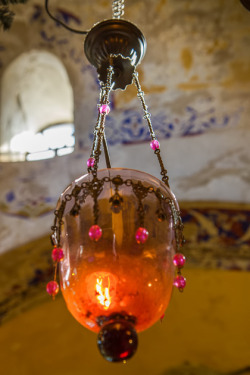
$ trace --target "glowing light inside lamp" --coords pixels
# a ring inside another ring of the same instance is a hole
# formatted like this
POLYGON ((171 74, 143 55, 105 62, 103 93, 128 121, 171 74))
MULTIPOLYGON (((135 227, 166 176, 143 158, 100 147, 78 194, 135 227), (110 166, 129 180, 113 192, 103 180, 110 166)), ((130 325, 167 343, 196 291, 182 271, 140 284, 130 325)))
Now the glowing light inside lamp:
POLYGON ((96 289, 97 297, 96 297, 100 304, 103 305, 105 310, 107 310, 109 307, 111 303, 111 298, 109 292, 110 285, 110 281, 108 277, 107 278, 108 286, 105 286, 104 284, 104 280, 101 278, 97 278, 96 283, 96 289))
POLYGON ((89 275, 86 279, 86 285, 87 293, 91 301, 91 303, 95 305, 97 309, 102 309, 106 311, 115 306, 115 302, 117 279, 113 274, 106 272, 101 271, 99 272, 95 272, 89 275))

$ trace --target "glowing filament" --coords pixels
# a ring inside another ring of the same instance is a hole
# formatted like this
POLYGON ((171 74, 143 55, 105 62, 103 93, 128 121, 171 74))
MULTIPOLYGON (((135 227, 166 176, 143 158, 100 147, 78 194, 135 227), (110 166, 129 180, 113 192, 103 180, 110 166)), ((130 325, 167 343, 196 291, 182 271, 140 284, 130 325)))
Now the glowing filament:
POLYGON ((106 311, 109 307, 111 303, 111 297, 109 291, 110 285, 110 281, 108 277, 108 285, 107 287, 103 285, 103 279, 99 278, 97 278, 96 281, 96 297, 100 304, 103 305, 103 306, 106 311))

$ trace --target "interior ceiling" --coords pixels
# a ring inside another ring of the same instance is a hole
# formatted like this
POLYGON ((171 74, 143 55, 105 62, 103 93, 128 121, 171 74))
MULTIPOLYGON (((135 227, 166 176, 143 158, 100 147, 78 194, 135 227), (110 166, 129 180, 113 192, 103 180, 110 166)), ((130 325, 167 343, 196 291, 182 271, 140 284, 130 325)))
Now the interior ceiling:
MULTIPOLYGON (((249 367, 249 339, 247 322, 250 311, 248 293, 250 261, 249 251, 250 231, 250 168, 249 134, 250 99, 250 14, 238 0, 126 0, 125 18, 136 24, 146 36, 148 46, 145 58, 137 69, 152 117, 152 121, 161 146, 161 151, 169 173, 171 187, 180 203, 185 225, 189 263, 187 274, 190 280, 184 296, 175 295, 164 324, 142 334, 138 356, 125 367, 117 368, 103 362, 89 344, 95 346, 93 335, 82 330, 67 313, 60 299, 55 303, 42 304, 46 298, 43 291, 50 272, 50 246, 47 240, 40 240, 41 236, 47 236, 53 220, 53 210, 59 195, 70 182, 85 173, 91 145, 91 134, 97 117, 98 83, 95 69, 90 67, 83 53, 83 36, 70 33, 54 23, 45 13, 43 1, 29 0, 26 5, 12 6, 16 14, 11 30, 1 33, 0 48, 0 80, 11 62, 23 53, 36 50, 52 53, 61 60, 66 69, 73 89, 76 136, 76 147, 73 154, 44 161, 0 164, 0 247, 2 268, 0 275, 0 315, 4 324, 1 329, 1 361, 4 371, 10 375, 40 373, 68 375, 81 373, 94 374, 106 373, 164 375, 169 368, 178 367, 177 373, 211 375, 249 367), (182 363, 189 362, 191 367, 182 363)), ((160 170, 150 151, 147 134, 135 89, 131 86, 125 91, 116 91, 112 96, 112 110, 107 120, 107 135, 113 167, 126 167, 143 170, 159 177, 160 170)), ((73 0, 50 0, 52 12, 71 27, 88 30, 95 22, 111 17, 111 1, 73 0)), ((6 94, 1 90, 1 99, 6 94)))

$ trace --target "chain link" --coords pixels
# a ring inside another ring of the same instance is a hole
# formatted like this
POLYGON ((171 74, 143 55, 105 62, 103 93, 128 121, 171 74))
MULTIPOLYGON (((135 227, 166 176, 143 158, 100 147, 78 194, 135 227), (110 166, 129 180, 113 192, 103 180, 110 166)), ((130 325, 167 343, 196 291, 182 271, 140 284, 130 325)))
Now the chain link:
POLYGON ((120 19, 124 14, 124 0, 114 0, 112 4, 112 18, 115 19, 120 19))
MULTIPOLYGON (((144 96, 144 92, 143 92, 139 81, 138 74, 137 72, 134 72, 133 77, 133 81, 137 89, 137 95, 141 102, 142 107, 144 112, 144 117, 147 122, 150 134, 152 140, 155 140, 156 138, 153 128, 151 120, 151 115, 146 104, 144 96)), ((169 188, 169 184, 168 182, 169 178, 167 174, 167 170, 165 168, 161 157, 160 150, 161 149, 157 149, 153 152, 156 154, 161 170, 162 180, 169 188)))
MULTIPOLYGON (((98 110, 98 116, 96 124, 94 131, 94 137, 91 152, 91 157, 94 157, 95 161, 95 163, 94 167, 90 168, 88 168, 88 172, 91 172, 94 177, 96 177, 97 173, 98 166, 99 160, 101 153, 101 146, 104 136, 106 113, 100 113, 98 110)), ((100 101, 99 108, 103 105, 107 105, 110 103, 109 100, 109 96, 113 86, 112 79, 114 72, 114 68, 110 65, 107 70, 107 78, 106 83, 101 86, 100 95, 100 101)))
POLYGON ((175 204, 173 200, 170 200, 169 203, 173 220, 174 228, 175 232, 175 236, 176 242, 177 252, 180 252, 181 250, 181 249, 185 243, 185 240, 183 232, 184 226, 181 218, 180 211, 176 209, 175 204))
POLYGON ((144 218, 145 214, 144 210, 143 201, 148 194, 153 194, 158 200, 160 205, 160 209, 156 211, 157 215, 161 214, 165 215, 162 208, 163 201, 169 205, 171 212, 175 234, 177 252, 180 252, 183 245, 184 245, 185 241, 183 234, 183 225, 179 210, 176 208, 175 203, 171 198, 165 196, 160 189, 155 189, 151 186, 144 186, 141 181, 134 181, 130 179, 123 180, 119 174, 113 178, 106 176, 99 180, 95 175, 91 181, 82 183, 80 186, 76 185, 71 193, 67 194, 62 201, 60 206, 55 212, 54 223, 50 230, 52 230, 51 239, 53 246, 61 246, 61 239, 62 227, 64 223, 63 218, 66 206, 68 202, 74 199, 76 208, 71 209, 70 215, 76 216, 80 213, 81 206, 89 195, 92 197, 94 206, 93 205, 94 223, 97 224, 98 222, 99 213, 98 198, 103 190, 104 184, 112 182, 116 187, 116 197, 121 198, 118 193, 118 187, 123 185, 131 187, 137 199, 138 204, 137 209, 138 217, 140 226, 144 226, 144 218))

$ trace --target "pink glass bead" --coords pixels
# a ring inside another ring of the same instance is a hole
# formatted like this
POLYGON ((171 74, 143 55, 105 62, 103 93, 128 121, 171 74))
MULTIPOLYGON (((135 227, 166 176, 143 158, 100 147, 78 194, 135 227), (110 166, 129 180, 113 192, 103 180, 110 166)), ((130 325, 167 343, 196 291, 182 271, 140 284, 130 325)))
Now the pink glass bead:
POLYGON ((52 251, 52 255, 51 255, 54 262, 58 262, 64 259, 64 253, 62 248, 54 248, 52 251))
POLYGON ((94 241, 98 241, 101 238, 102 234, 102 229, 97 225, 93 225, 89 230, 89 235, 90 239, 94 241))
POLYGON ((186 284, 186 278, 181 275, 177 275, 174 280, 173 285, 177 287, 178 289, 182 289, 185 288, 186 284))
POLYGON ((138 244, 142 244, 146 242, 148 238, 149 233, 148 232, 146 228, 141 227, 140 226, 137 230, 135 235, 136 241, 138 244))
POLYGON ((95 163, 95 158, 91 157, 87 160, 87 164, 88 168, 94 167, 95 163))
POLYGON ((183 267, 186 261, 186 259, 184 255, 180 253, 176 253, 173 258, 173 263, 176 267, 181 268, 183 267))
POLYGON ((153 140, 150 142, 150 146, 152 150, 155 150, 160 148, 160 144, 158 140, 153 140))
POLYGON ((110 107, 106 104, 104 104, 99 107, 99 111, 101 114, 106 113, 104 114, 109 114, 110 110, 110 107))
POLYGON ((58 292, 59 290, 59 286, 57 282, 55 281, 51 281, 47 284, 46 289, 47 293, 52 296, 54 297, 58 292))

